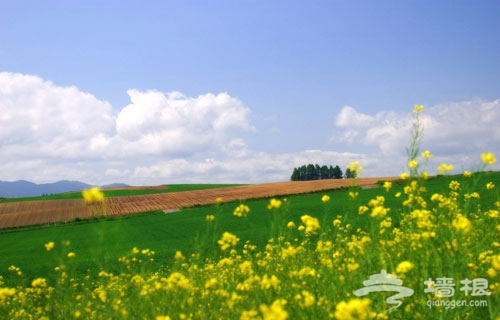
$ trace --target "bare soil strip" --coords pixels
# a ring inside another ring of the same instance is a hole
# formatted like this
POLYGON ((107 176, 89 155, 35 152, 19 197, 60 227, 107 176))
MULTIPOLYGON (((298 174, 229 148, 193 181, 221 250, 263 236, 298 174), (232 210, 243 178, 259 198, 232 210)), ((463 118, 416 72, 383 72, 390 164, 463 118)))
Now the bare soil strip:
POLYGON ((377 178, 335 179, 307 181, 279 182, 238 186, 212 189, 130 196, 116 197, 111 197, 107 199, 105 204, 101 206, 87 206, 82 199, 33 201, 12 203, 0 203, 0 229, 20 226, 40 224, 51 224, 57 222, 67 222, 76 218, 83 219, 90 218, 104 211, 109 215, 115 216, 147 211, 160 210, 171 212, 178 208, 215 203, 217 198, 221 198, 224 202, 229 201, 268 197, 273 197, 333 189, 355 185, 363 187, 372 186, 379 181, 393 181, 400 177, 379 177, 377 178))

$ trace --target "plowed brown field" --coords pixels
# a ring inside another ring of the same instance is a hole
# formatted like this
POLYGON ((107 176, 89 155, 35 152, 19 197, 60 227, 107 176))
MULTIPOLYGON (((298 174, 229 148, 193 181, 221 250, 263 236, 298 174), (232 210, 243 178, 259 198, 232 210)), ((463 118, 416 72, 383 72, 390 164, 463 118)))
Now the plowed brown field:
MULTIPOLYGON (((108 198, 106 204, 107 215, 123 215, 133 213, 156 210, 169 210, 184 207, 214 203, 218 197, 226 201, 279 196, 340 188, 349 186, 354 183, 362 187, 372 186, 379 181, 388 181, 397 179, 400 177, 381 177, 377 178, 359 178, 355 180, 343 179, 266 183, 222 188, 166 193, 108 198)), ((83 219, 93 217, 92 209, 87 206, 81 198, 71 200, 50 200, 8 203, 0 204, 0 229, 4 228, 69 221, 78 218, 83 219)))

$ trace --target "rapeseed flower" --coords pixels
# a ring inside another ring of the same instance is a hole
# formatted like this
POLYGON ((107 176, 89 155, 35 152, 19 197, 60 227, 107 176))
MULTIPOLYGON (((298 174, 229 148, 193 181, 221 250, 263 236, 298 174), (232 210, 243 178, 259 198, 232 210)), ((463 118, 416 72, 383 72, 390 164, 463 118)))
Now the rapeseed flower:
POLYGON ((215 216, 213 215, 206 215, 206 221, 209 221, 210 222, 215 220, 215 216))
POLYGON ((463 174, 465 178, 466 177, 471 177, 472 176, 472 172, 465 170, 463 174))
POLYGON ((438 165, 437 171, 438 170, 440 174, 444 174, 447 171, 452 171, 454 167, 452 166, 454 165, 442 163, 439 167, 438 165))
POLYGON ((454 180, 450 182, 449 187, 451 190, 456 191, 460 188, 460 183, 457 181, 454 180))
POLYGON ((486 165, 490 165, 494 164, 497 160, 493 154, 494 153, 488 152, 490 153, 485 153, 481 154, 481 157, 483 161, 486 165))
POLYGON ((350 163, 350 164, 347 168, 352 172, 353 172, 357 175, 358 175, 362 172, 364 168, 361 165, 360 167, 359 161, 354 161, 350 163))
POLYGON ((310 216, 308 215, 304 215, 300 217, 302 222, 305 226, 305 233, 307 234, 311 234, 316 233, 316 232, 320 227, 318 219, 310 216))
POLYGON ((67 255, 68 258, 73 258, 77 255, 73 252, 69 252, 67 255))
POLYGON ((495 186, 493 182, 488 182, 486 186, 487 189, 489 190, 494 189, 495 186))
POLYGON ((416 114, 423 113, 424 111, 424 106, 422 105, 415 105, 413 110, 412 113, 416 114))
POLYGON ((424 150, 426 151, 422 152, 421 156, 426 159, 430 159, 434 156, 428 151, 430 150, 424 150))
POLYGON ((282 201, 274 198, 272 198, 269 203, 267 207, 268 210, 277 209, 279 209, 281 207, 282 201))
POLYGON ((247 206, 243 204, 240 204, 238 207, 237 206, 233 212, 233 215, 239 217, 246 217, 249 212, 250 212, 250 208, 247 206))
POLYGON ((404 261, 400 263, 399 263, 396 269, 396 272, 400 274, 401 273, 406 273, 413 269, 414 268, 414 264, 409 261, 404 261))
POLYGON ((389 181, 385 181, 383 185, 383 189, 384 187, 387 192, 392 188, 392 182, 389 181))
POLYGON ((37 278, 33 280, 31 284, 33 288, 43 288, 47 287, 47 282, 45 278, 37 278))
POLYGON ((44 246, 46 250, 47 251, 51 251, 54 247, 55 246, 54 242, 50 241, 51 242, 46 243, 44 246))
POLYGON ((408 165, 410 169, 411 168, 417 168, 419 164, 418 163, 417 161, 413 159, 413 160, 410 161, 408 165))
POLYGON ((228 232, 224 232, 221 239, 217 241, 220 246, 222 251, 225 251, 231 247, 237 246, 236 245, 240 239, 234 235, 228 232))
POLYGON ((98 187, 94 187, 92 188, 87 190, 83 190, 82 193, 85 202, 90 204, 93 203, 99 203, 104 201, 104 194, 98 187))
POLYGON ((321 199, 323 203, 325 203, 329 201, 330 199, 331 198, 327 195, 323 195, 321 199))
POLYGON ((288 313, 284 308, 286 304, 286 300, 282 299, 277 299, 269 306, 264 304, 260 305, 259 309, 261 312, 263 316, 263 320, 284 320, 288 319, 289 314, 288 313))
POLYGON ((472 225, 469 219, 461 214, 457 214, 457 216, 452 222, 452 226, 455 228, 456 232, 459 232, 464 231, 462 232, 467 233, 472 229, 472 225))
POLYGON ((360 206, 358 209, 358 214, 362 215, 363 214, 365 213, 370 209, 366 206, 360 206))
POLYGON ((371 319, 375 317, 375 313, 370 311, 371 300, 367 298, 352 298, 347 302, 343 301, 337 304, 335 312, 335 317, 340 320, 352 320, 359 319, 357 320, 371 319))

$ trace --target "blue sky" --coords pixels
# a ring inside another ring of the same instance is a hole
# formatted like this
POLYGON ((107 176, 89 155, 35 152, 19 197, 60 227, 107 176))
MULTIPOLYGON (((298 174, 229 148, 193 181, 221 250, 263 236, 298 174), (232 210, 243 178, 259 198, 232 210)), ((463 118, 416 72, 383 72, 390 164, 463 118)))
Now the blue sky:
POLYGON ((493 152, 499 157, 500 133, 497 123, 500 119, 500 39, 496 35, 500 29, 500 1, 23 1, 0 1, 0 86, 0 152, 5 156, 0 168, 0 180, 26 179, 41 182, 72 178, 96 184, 120 181, 135 184, 150 184, 180 182, 262 182, 288 179, 294 166, 310 163, 346 166, 350 161, 360 160, 369 176, 398 175, 405 170, 412 108, 415 103, 426 107, 423 147, 436 155, 427 171, 434 174, 440 162, 453 163, 458 171, 479 166, 481 152, 493 152))

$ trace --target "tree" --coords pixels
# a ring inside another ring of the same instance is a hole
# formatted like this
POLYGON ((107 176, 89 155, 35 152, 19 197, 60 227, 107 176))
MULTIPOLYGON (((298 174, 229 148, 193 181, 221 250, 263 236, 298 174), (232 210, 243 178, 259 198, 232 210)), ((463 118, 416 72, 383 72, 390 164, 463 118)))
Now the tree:
POLYGON ((356 173, 355 169, 354 171, 352 171, 348 168, 347 168, 345 173, 345 177, 349 179, 350 178, 356 178, 356 173))
POLYGON ((333 174, 332 178, 335 179, 342 179, 343 174, 341 169, 337 164, 333 169, 333 174))
POLYGON ((329 171, 327 166, 325 165, 323 165, 320 169, 320 179, 329 179, 329 171))

